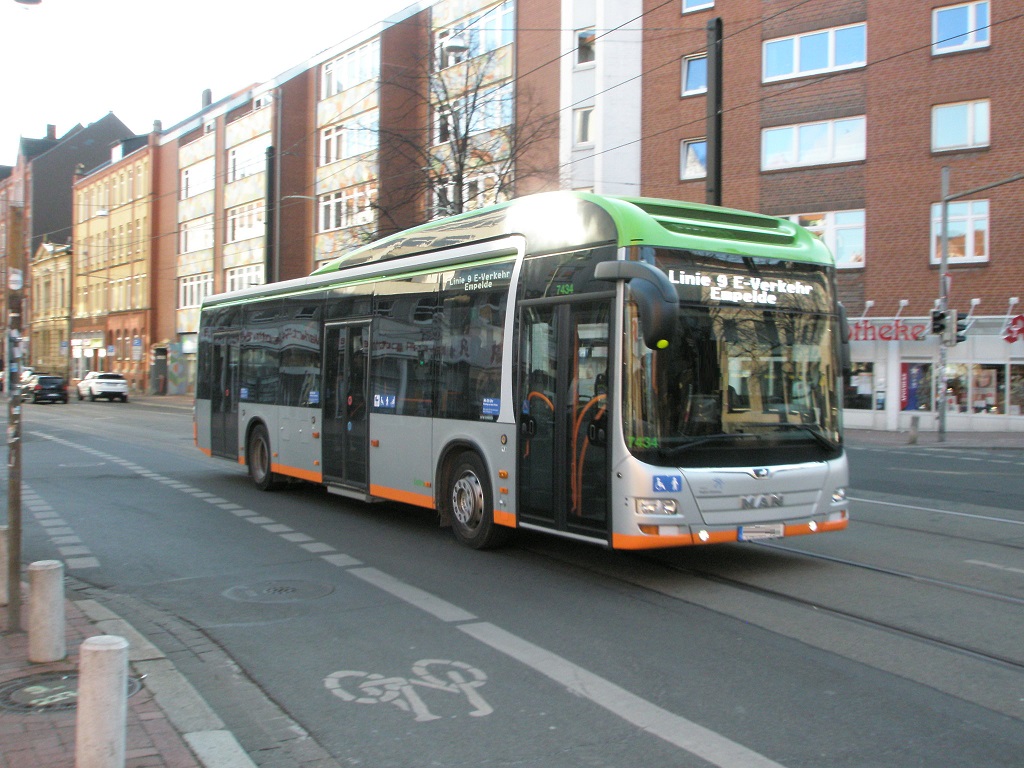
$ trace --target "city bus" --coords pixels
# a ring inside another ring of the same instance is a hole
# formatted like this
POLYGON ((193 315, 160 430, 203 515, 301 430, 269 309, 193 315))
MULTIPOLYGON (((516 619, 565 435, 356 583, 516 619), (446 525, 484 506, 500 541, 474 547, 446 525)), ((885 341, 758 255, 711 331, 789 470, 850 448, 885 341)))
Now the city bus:
POLYGON ((833 257, 819 239, 788 220, 725 208, 667 200, 557 192, 532 195, 424 224, 351 250, 305 277, 208 297, 201 306, 195 403, 195 440, 205 454, 239 463, 263 491, 294 481, 316 482, 335 494, 368 502, 389 501, 430 508, 461 542, 476 549, 497 546, 518 529, 540 531, 614 549, 634 550, 771 539, 845 529, 848 522, 847 465, 840 424, 845 319, 836 297, 833 257))

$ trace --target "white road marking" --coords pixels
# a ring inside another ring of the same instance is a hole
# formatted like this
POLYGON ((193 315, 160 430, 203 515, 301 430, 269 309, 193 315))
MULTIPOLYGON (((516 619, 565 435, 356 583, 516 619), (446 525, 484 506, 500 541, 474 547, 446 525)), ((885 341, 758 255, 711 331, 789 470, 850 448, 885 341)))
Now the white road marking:
POLYGON ((364 567, 350 569, 348 572, 445 622, 471 621, 479 618, 465 610, 414 586, 405 583, 375 568, 364 567))
POLYGON ((985 561, 973 560, 965 560, 965 564, 975 565, 990 568, 996 570, 1007 572, 1024 574, 1024 568, 1011 567, 995 563, 990 563, 985 561))
POLYGON ((779 764, 711 730, 661 708, 561 657, 486 622, 459 625, 459 629, 485 644, 519 661, 564 686, 572 693, 591 701, 630 723, 721 768, 782 768, 779 764))
POLYGON ((896 507, 918 511, 937 513, 953 516, 962 517, 993 522, 1005 523, 1015 525, 1024 525, 1024 521, 958 512, 934 508, 880 501, 876 500, 854 497, 848 497, 850 501, 854 501, 863 503, 896 507))

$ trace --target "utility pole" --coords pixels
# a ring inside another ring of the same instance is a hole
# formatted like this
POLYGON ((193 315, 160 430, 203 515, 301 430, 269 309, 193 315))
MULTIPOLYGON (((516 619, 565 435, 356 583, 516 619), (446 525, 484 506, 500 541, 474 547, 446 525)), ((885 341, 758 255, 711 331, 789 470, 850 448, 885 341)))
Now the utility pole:
POLYGON ((276 151, 274 146, 268 146, 266 150, 266 182, 265 191, 266 199, 264 212, 265 220, 264 252, 265 264, 265 284, 276 282, 278 253, 276 248, 277 242, 276 221, 277 215, 277 202, 276 151))
POLYGON ((707 23, 707 55, 706 140, 706 203, 713 205, 722 205, 722 173, 721 169, 722 151, 722 67, 723 26, 721 17, 715 17, 707 23))
POLYGON ((21 632, 21 593, 20 572, 22 527, 21 490, 21 408, 20 385, 20 343, 21 315, 24 281, 24 255, 23 210, 21 206, 9 206, 10 213, 7 244, 8 312, 6 347, 6 384, 8 392, 8 528, 7 535, 8 631, 21 632))

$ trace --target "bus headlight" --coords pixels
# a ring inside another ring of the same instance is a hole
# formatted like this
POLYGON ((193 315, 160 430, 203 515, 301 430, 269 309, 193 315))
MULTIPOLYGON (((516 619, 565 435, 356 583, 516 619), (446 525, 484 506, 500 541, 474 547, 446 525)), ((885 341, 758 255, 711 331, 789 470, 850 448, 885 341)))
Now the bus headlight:
POLYGON ((636 501, 636 513, 640 515, 676 515, 678 507, 675 499, 644 499, 638 498, 636 501))
POLYGON ((846 501, 846 489, 843 487, 839 487, 834 490, 832 494, 832 503, 836 504, 841 503, 846 501))

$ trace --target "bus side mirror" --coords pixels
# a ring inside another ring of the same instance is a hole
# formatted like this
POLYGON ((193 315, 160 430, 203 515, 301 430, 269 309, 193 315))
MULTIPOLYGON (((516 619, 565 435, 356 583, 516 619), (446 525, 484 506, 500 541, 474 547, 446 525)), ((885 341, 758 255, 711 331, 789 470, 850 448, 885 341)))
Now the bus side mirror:
POLYGON ((670 336, 677 318, 678 310, 678 297, 675 288, 664 273, 646 262, 616 260, 598 263, 594 272, 595 279, 610 281, 628 280, 629 295, 638 305, 644 343, 651 349, 662 349, 668 346, 670 336))
POLYGON ((840 341, 840 354, 841 370, 844 377, 848 377, 852 372, 852 367, 850 345, 850 328, 847 313, 843 304, 839 302, 838 307, 838 314, 840 341))

